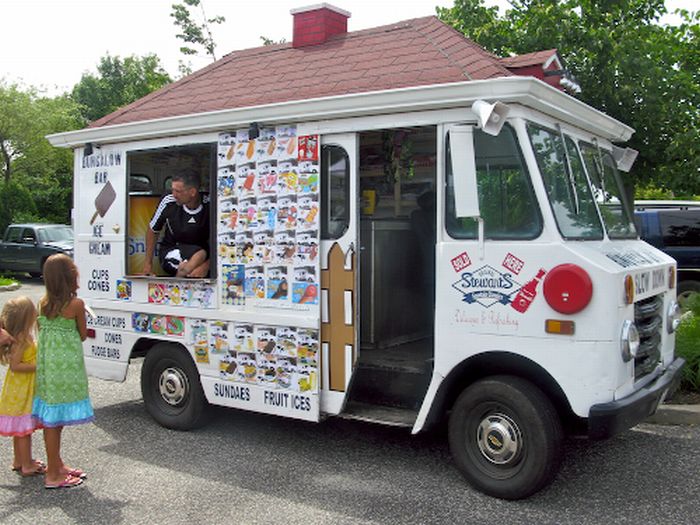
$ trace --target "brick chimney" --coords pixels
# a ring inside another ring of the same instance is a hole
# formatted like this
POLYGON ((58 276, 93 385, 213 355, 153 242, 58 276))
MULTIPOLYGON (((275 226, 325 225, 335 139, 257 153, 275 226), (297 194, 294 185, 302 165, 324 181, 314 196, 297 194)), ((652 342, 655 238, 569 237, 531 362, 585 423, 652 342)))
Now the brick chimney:
POLYGON ((320 44, 326 41, 332 36, 347 33, 347 20, 351 15, 351 13, 326 3, 322 3, 305 7, 293 9, 289 12, 294 16, 293 39, 292 46, 296 48, 320 44))

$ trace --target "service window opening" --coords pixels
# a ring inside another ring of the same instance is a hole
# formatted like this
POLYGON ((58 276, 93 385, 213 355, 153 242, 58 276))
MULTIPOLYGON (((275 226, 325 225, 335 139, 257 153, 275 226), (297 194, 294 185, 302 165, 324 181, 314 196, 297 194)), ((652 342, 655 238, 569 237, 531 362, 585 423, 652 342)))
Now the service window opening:
MULTIPOLYGON (((146 250, 146 234, 153 216, 161 200, 172 191, 173 176, 191 171, 199 175, 201 182, 199 190, 202 199, 209 199, 209 220, 208 249, 210 261, 208 279, 216 278, 216 251, 215 247, 216 209, 216 143, 181 146, 128 152, 127 157, 128 182, 127 227, 128 242, 127 246, 126 263, 127 275, 134 277, 143 276, 146 250)), ((161 266, 159 258, 160 241, 155 246, 152 270, 156 277, 169 277, 161 266)), ((157 238, 158 242, 163 239, 162 232, 157 238)))

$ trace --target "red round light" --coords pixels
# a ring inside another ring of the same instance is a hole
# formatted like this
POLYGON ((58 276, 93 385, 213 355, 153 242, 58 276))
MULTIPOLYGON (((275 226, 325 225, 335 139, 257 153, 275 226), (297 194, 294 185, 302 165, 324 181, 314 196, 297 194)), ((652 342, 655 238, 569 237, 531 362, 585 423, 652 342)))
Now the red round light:
POLYGON ((572 264, 561 264, 550 270, 545 278, 543 286, 543 294, 550 307, 561 314, 573 314, 581 311, 588 305, 592 297, 593 288, 591 279, 586 271, 578 265, 572 264))

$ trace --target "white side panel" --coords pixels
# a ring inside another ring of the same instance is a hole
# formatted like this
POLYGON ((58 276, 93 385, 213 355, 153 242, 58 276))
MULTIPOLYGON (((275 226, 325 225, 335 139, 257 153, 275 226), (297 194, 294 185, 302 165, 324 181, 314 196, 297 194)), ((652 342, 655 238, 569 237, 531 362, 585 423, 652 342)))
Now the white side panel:
POLYGON ((77 149, 75 157, 75 201, 74 217, 75 243, 75 259, 79 266, 80 278, 80 296, 86 299, 114 299, 116 295, 116 279, 121 277, 124 273, 125 236, 126 232, 126 151, 121 145, 112 146, 94 147, 91 155, 85 157, 83 149, 77 149))
POLYGON ((118 363, 107 361, 103 359, 89 357, 85 357, 85 362, 86 370, 89 376, 101 379, 121 382, 125 381, 128 368, 128 363, 118 363))
POLYGON ((318 393, 309 394, 264 388, 260 386, 229 382, 210 377, 202 377, 201 380, 204 392, 209 402, 213 404, 309 421, 318 421, 319 407, 318 393))

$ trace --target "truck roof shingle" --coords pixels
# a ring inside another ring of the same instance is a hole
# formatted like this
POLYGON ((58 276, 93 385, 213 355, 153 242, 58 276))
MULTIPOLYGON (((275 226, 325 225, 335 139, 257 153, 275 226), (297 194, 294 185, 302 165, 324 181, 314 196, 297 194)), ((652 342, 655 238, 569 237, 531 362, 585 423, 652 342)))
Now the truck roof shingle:
POLYGON ((434 16, 430 16, 359 31, 335 35, 322 44, 298 48, 289 43, 266 46, 233 52, 199 71, 148 95, 93 122, 89 127, 98 127, 177 116, 291 101, 356 93, 511 76, 502 59, 491 54, 434 16))

